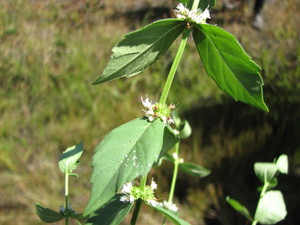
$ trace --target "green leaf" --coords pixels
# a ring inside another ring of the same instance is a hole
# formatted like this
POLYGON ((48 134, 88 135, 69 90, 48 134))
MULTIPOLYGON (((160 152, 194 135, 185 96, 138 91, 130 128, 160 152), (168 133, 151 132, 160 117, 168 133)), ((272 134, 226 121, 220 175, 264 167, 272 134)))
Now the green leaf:
POLYGON ((191 1, 192 0, 178 0, 178 2, 182 3, 184 5, 191 1))
POLYGON ((278 171, 278 168, 276 164, 272 163, 269 163, 257 162, 254 165, 254 170, 256 175, 263 183, 267 182, 272 183, 272 181, 275 177, 278 171))
POLYGON ((265 193, 265 195, 261 198, 260 198, 256 211, 254 219, 260 223, 263 224, 275 224, 284 219, 287 213, 282 193, 279 191, 270 191, 265 193))
POLYGON ((188 174, 193 176, 204 177, 210 174, 211 172, 211 171, 198 165, 191 163, 180 163, 179 166, 180 169, 187 174, 188 174))
POLYGON ((126 37, 112 49, 113 53, 112 58, 102 74, 93 84, 97 84, 122 77, 130 77, 146 69, 157 60, 165 53, 176 38, 182 33, 185 28, 185 22, 178 19, 167 19, 163 20, 159 20, 125 36, 126 37))
POLYGON ((288 159, 287 155, 283 154, 278 158, 278 159, 276 163, 277 166, 280 173, 284 174, 288 174, 288 159))
POLYGON ((227 195, 226 200, 236 211, 240 213, 248 219, 248 220, 252 222, 253 221, 252 217, 249 212, 247 208, 234 199, 233 199, 228 196, 227 195))
POLYGON ((184 120, 182 121, 179 116, 177 111, 175 111, 172 113, 172 117, 175 123, 176 129, 177 130, 179 131, 179 135, 180 139, 184 139, 189 137, 191 135, 192 131, 191 127, 187 120, 184 120))
POLYGON ((207 72, 209 76, 211 76, 220 88, 226 92, 236 100, 252 105, 264 111, 268 111, 268 109, 264 102, 262 90, 263 82, 259 72, 260 70, 259 66, 255 64, 245 52, 234 36, 219 27, 207 24, 203 24, 201 25, 196 25, 193 34, 197 49, 207 72))
POLYGON ((86 224, 89 225, 95 225, 99 224, 104 225, 117 225, 121 223, 124 219, 131 209, 133 205, 133 203, 125 203, 120 201, 121 194, 116 194, 110 201, 99 209, 92 213, 90 219, 88 220, 86 224))
POLYGON ((39 203, 35 203, 36 211, 37 214, 43 222, 48 223, 52 223, 57 222, 63 219, 64 219, 64 215, 51 209, 43 207, 39 203))
POLYGON ((216 0, 200 0, 199 7, 203 12, 206 8, 210 8, 216 5, 216 0))
POLYGON ((87 216, 83 216, 83 214, 79 213, 81 214, 75 213, 71 213, 70 217, 71 217, 77 220, 86 220, 89 218, 87 216))
POLYGON ((158 211, 174 224, 177 225, 191 225, 188 222, 180 218, 173 212, 162 207, 157 205, 158 206, 154 206, 149 204, 148 205, 154 208, 158 211))
POLYGON ((148 122, 146 118, 137 118, 118 127, 111 131, 97 147, 93 159, 93 173, 91 178, 92 188, 90 199, 87 207, 85 211, 85 215, 89 214, 100 207, 113 197, 116 192, 127 182, 129 182, 139 176, 144 176, 148 173, 152 166, 163 154, 169 148, 175 145, 178 140, 175 135, 170 133, 170 129, 164 126, 164 124, 161 120, 157 119, 152 122, 148 122))
POLYGON ((192 131, 191 127, 187 120, 184 120, 182 126, 180 130, 179 137, 180 135, 180 139, 184 139, 187 138, 191 135, 192 131))
POLYGON ((78 164, 78 162, 77 162, 81 156, 83 152, 83 144, 81 143, 76 145, 75 145, 66 149, 61 156, 59 160, 59 167, 62 172, 65 173, 71 174, 73 170, 75 170, 78 164))

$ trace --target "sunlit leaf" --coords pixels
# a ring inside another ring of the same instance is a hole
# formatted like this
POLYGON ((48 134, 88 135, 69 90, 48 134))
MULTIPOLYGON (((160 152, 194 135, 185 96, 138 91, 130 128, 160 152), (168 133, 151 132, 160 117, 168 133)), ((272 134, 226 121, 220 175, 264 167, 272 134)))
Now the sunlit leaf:
POLYGON ((154 206, 149 204, 149 206, 153 207, 154 208, 158 211, 174 224, 177 225, 189 225, 191 224, 186 221, 180 218, 173 212, 162 207, 157 205, 158 206, 154 206))
POLYGON ((208 75, 212 77, 219 87, 226 92, 236 100, 252 105, 264 111, 268 111, 268 109, 264 102, 262 90, 263 82, 259 72, 260 70, 259 66, 255 64, 245 52, 234 36, 219 27, 207 24, 203 24, 199 25, 195 25, 193 35, 197 49, 208 75))
POLYGON ((287 213, 285 203, 281 192, 279 191, 270 191, 265 193, 265 195, 261 198, 260 198, 256 211, 254 219, 260 223, 263 224, 275 224, 284 219, 287 213))
POLYGON ((65 173, 71 174, 72 171, 75 170, 78 164, 78 161, 82 154, 83 150, 83 144, 81 143, 76 145, 75 145, 66 149, 61 156, 59 160, 59 167, 62 172, 65 173))
POLYGON ((43 207, 39 203, 35 203, 36 211, 37 214, 43 222, 48 223, 52 223, 57 222, 65 218, 63 214, 55 211, 51 209, 43 207))
POLYGON ((252 217, 247 208, 240 203, 234 199, 233 199, 228 196, 227 195, 226 200, 236 211, 240 213, 244 216, 250 221, 253 221, 252 217))
POLYGON ((133 205, 133 203, 129 203, 129 202, 125 203, 120 201, 121 194, 116 194, 108 203, 104 205, 99 209, 92 213, 89 220, 88 220, 86 224, 89 225, 99 225, 97 224, 106 225, 118 225, 123 221, 125 217, 129 212, 133 205))
POLYGON ((126 37, 112 49, 113 53, 110 61, 103 73, 93 84, 97 84, 122 77, 130 77, 146 69, 163 55, 168 49, 173 42, 183 31, 185 27, 185 23, 181 20, 177 19, 166 19, 164 20, 159 20, 125 36, 126 37))
POLYGON ((85 211, 85 215, 89 214, 100 207, 113 197, 118 190, 127 182, 129 182, 139 176, 144 176, 148 173, 152 166, 168 149, 175 145, 177 140, 174 134, 170 134, 170 129, 164 126, 164 124, 161 120, 157 119, 152 122, 148 122, 146 118, 137 118, 118 127, 111 131, 97 147, 93 159, 93 173, 91 178, 92 188, 90 199, 87 207, 85 211))
POLYGON ((172 113, 172 117, 174 121, 176 128, 176 129, 179 133, 179 135, 180 139, 184 139, 189 137, 191 135, 192 131, 191 127, 187 120, 181 120, 177 111, 175 111, 172 113))
POLYGON ((280 171, 280 173, 284 174, 288 174, 288 159, 287 155, 283 154, 278 158, 278 159, 276 163, 277 166, 279 171, 280 171))
POLYGON ((180 170, 181 170, 187 174, 194 176, 203 177, 204 177, 210 174, 211 172, 211 171, 198 165, 191 163, 180 163, 179 166, 180 170))
POLYGON ((268 163, 260 162, 256 162, 254 165, 254 170, 256 175, 263 183, 268 182, 270 183, 275 177, 278 171, 278 168, 276 164, 274 163, 268 163))

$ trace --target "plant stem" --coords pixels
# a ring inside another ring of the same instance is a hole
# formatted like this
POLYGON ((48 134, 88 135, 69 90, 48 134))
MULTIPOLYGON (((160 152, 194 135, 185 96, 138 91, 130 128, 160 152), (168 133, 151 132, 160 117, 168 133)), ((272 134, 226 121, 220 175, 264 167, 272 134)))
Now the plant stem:
POLYGON ((159 103, 164 104, 165 104, 167 98, 175 75, 177 69, 181 58, 183 54, 189 35, 191 31, 191 29, 185 29, 183 32, 183 37, 180 43, 180 44, 179 48, 177 52, 171 68, 169 73, 162 93, 160 98, 159 103))
POLYGON ((65 173, 65 214, 66 212, 65 220, 65 224, 68 225, 69 212, 69 208, 68 205, 69 205, 68 200, 68 188, 69 174, 67 173, 65 173))
POLYGON ((267 183, 264 183, 264 185, 260 195, 260 198, 265 194, 269 185, 269 182, 265 182, 267 183))
POLYGON ((175 153, 177 157, 174 162, 174 168, 172 180, 170 191, 168 202, 171 203, 172 203, 174 195, 174 194, 176 183, 178 172, 178 167, 180 162, 179 161, 179 147, 180 141, 178 141, 175 146, 175 153))
POLYGON ((200 0, 194 0, 192 7, 192 10, 197 10, 200 0))
MULTIPOLYGON (((178 141, 175 146, 175 153, 177 157, 174 162, 174 168, 172 180, 171 185, 170 192, 168 200, 168 204, 169 203, 171 204, 173 201, 174 194, 176 183, 178 172, 179 160, 178 155, 179 157, 179 149, 180 141, 178 141)), ((162 224, 163 225, 164 225, 166 221, 166 217, 164 217, 162 224)))
POLYGON ((141 177, 140 180, 140 185, 141 189, 144 189, 145 185, 146 187, 147 176, 147 174, 145 177, 141 177))
POLYGON ((135 225, 138 217, 142 202, 142 199, 138 199, 136 203, 135 207, 131 220, 130 225, 135 225))

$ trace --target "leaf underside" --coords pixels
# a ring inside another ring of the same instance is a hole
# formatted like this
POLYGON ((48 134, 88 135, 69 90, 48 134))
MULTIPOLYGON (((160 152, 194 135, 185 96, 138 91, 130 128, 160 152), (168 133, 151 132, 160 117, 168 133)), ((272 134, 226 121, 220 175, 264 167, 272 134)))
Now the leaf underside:
POLYGON ((225 91, 237 101, 240 101, 258 108, 265 111, 269 111, 264 102, 262 90, 263 82, 259 72, 260 70, 259 66, 254 63, 234 37, 234 36, 219 27, 207 24, 202 24, 200 25, 196 25, 193 34, 197 49, 207 72, 213 79, 221 89, 225 91))
POLYGON ((120 201, 121 194, 116 194, 110 201, 99 209, 94 212, 89 219, 86 224, 89 225, 95 225, 99 224, 104 225, 117 225, 121 223, 125 217, 129 212, 133 205, 133 203, 125 203, 120 201))
POLYGON ((83 152, 83 144, 81 143, 76 145, 75 145, 66 149, 60 157, 59 162, 59 167, 62 172, 70 174, 77 166, 77 162, 81 156, 83 152))
POLYGON ((285 218, 287 213, 285 203, 281 191, 273 190, 275 191, 269 191, 264 194, 260 199, 256 210, 254 219, 260 223, 263 224, 275 224, 279 222, 285 218))
POLYGON ((185 27, 185 23, 183 20, 175 19, 166 19, 157 21, 146 26, 125 36, 126 37, 112 49, 113 53, 110 61, 102 74, 93 84, 97 84, 123 77, 130 77, 146 69, 163 55, 174 41, 183 31, 185 27))
POLYGON ((93 173, 91 178, 92 188, 90 200, 85 211, 85 215, 89 214, 100 207, 113 197, 118 190, 127 182, 130 182, 139 176, 144 176, 148 173, 152 166, 162 155, 168 149, 172 147, 177 141, 175 137, 168 129, 161 120, 157 119, 152 122, 148 122, 146 118, 137 118, 118 127, 111 131, 97 147, 93 159, 93 173))

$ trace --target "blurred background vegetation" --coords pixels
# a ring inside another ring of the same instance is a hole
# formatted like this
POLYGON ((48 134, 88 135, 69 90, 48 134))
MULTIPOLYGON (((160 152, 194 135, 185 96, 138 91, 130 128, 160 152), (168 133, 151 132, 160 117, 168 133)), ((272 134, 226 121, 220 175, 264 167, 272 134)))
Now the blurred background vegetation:
MULTIPOLYGON (((106 133, 118 125, 142 115, 140 97, 147 94, 153 99, 158 98, 178 45, 177 41, 165 56, 153 66, 141 74, 129 79, 122 79, 95 86, 90 85, 101 73, 109 60, 112 46, 120 41, 123 35, 156 19, 169 17, 169 8, 174 8, 178 2, 171 0, 128 0, 120 1, 98 0, 0 0, 0 187, 0 225, 42 224, 35 214, 34 202, 38 202, 50 208, 57 209, 63 202, 63 176, 56 165, 61 152, 71 145, 84 142, 85 150, 78 172, 80 179, 71 179, 70 200, 75 211, 83 211, 89 197, 91 168, 90 164, 94 149, 106 133)), ((263 12, 266 27, 261 31, 251 28, 251 9, 246 5, 230 11, 224 9, 220 1, 213 11, 211 24, 216 24, 233 33, 252 57, 262 68, 265 100, 271 112, 266 113, 233 100, 219 90, 206 74, 193 45, 188 46, 177 74, 169 101, 177 104, 180 114, 192 124, 193 135, 182 143, 182 150, 185 160, 200 164, 213 171, 211 175, 200 180, 180 173, 176 193, 176 200, 180 209, 180 216, 193 224, 205 225, 213 224, 218 225, 247 224, 243 218, 235 213, 224 201, 227 194, 239 200, 253 211, 258 198, 257 188, 260 184, 252 170, 254 161, 271 161, 284 152, 290 158, 290 174, 279 178, 279 188, 284 194, 288 211, 287 219, 280 224, 300 224, 299 214, 300 204, 300 68, 300 2, 296 0, 274 1, 267 4, 263 12)), ((159 185, 158 196, 166 199, 172 166, 164 162, 163 167, 152 172, 159 185)), ((146 208, 138 224, 160 224, 163 218, 146 208)))

